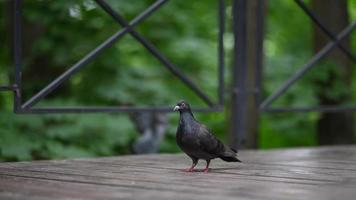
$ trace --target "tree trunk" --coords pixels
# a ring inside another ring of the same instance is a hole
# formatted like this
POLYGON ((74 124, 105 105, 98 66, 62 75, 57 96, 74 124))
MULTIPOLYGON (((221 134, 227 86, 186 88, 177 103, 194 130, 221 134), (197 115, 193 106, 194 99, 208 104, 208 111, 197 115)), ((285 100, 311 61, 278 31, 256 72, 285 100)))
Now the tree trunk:
MULTIPOLYGON (((316 77, 316 81, 314 83, 316 90, 316 94, 320 105, 336 106, 344 103, 350 101, 351 97, 350 92, 352 73, 351 72, 351 62, 339 49, 335 48, 332 52, 329 53, 325 59, 320 62, 319 69, 323 75, 322 77, 316 77), (329 91, 337 91, 333 93, 329 91)), ((353 143, 353 118, 352 113, 324 113, 321 114, 317 124, 317 132, 319 145, 342 144, 353 143)), ((337 34, 349 24, 349 18, 347 8, 347 0, 312 0, 312 7, 315 13, 328 28, 335 34, 337 34)), ((314 51, 316 54, 329 40, 327 36, 315 25, 313 27, 314 51)), ((348 50, 350 46, 350 40, 347 38, 342 43, 348 50)))

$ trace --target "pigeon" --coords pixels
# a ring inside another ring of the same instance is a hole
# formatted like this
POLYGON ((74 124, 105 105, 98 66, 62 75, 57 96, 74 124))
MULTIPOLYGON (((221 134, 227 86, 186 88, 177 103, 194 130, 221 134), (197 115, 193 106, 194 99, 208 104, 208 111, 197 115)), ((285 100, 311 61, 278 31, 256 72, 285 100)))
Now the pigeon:
POLYGON ((184 171, 189 172, 195 171, 194 168, 197 164, 199 159, 206 160, 206 167, 202 172, 208 172, 209 168, 210 160, 217 158, 221 159, 228 162, 241 162, 237 157, 237 151, 224 144, 214 136, 208 128, 204 125, 199 123, 195 118, 191 110, 190 105, 186 101, 182 100, 177 103, 173 110, 175 111, 179 111, 180 115, 179 124, 177 129, 176 138, 177 145, 181 148, 181 150, 189 156, 192 160, 192 166, 184 171))

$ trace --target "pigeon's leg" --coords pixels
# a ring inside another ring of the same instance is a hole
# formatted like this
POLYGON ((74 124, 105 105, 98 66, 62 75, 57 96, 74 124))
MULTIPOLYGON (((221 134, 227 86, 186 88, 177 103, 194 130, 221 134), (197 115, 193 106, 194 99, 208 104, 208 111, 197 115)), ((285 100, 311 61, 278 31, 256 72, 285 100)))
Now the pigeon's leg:
POLYGON ((202 171, 206 173, 209 172, 209 168, 210 160, 206 160, 206 164, 207 162, 206 167, 206 168, 202 171))
POLYGON ((193 172, 194 171, 194 167, 197 165, 198 161, 198 159, 196 158, 191 157, 192 161, 192 166, 190 168, 183 170, 186 172, 193 172))

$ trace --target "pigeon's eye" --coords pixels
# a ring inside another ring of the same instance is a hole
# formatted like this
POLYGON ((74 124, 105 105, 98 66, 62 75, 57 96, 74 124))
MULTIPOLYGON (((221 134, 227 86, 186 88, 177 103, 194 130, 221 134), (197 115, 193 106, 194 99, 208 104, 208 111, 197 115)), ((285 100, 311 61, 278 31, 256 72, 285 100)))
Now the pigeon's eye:
POLYGON ((181 103, 181 106, 184 107, 185 105, 185 103, 181 103))

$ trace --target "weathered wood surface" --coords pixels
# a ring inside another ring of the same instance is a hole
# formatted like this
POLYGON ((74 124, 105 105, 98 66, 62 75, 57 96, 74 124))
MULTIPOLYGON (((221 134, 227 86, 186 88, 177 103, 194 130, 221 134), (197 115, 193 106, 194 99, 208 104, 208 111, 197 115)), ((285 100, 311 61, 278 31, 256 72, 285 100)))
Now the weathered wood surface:
MULTIPOLYGON (((172 199, 176 200, 183 199, 221 199, 225 200, 232 199, 326 199, 356 199, 356 146, 341 146, 337 147, 307 148, 263 151, 243 151, 238 154, 243 163, 228 163, 218 160, 213 160, 211 165, 213 169, 208 173, 197 172, 191 173, 179 171, 190 165, 190 160, 182 154, 168 154, 137 156, 128 156, 92 159, 84 159, 53 161, 45 161, 6 163, 0 163, 0 199, 23 199, 30 200, 53 199, 172 199)), ((199 167, 203 168, 205 163, 201 162, 199 167)))

